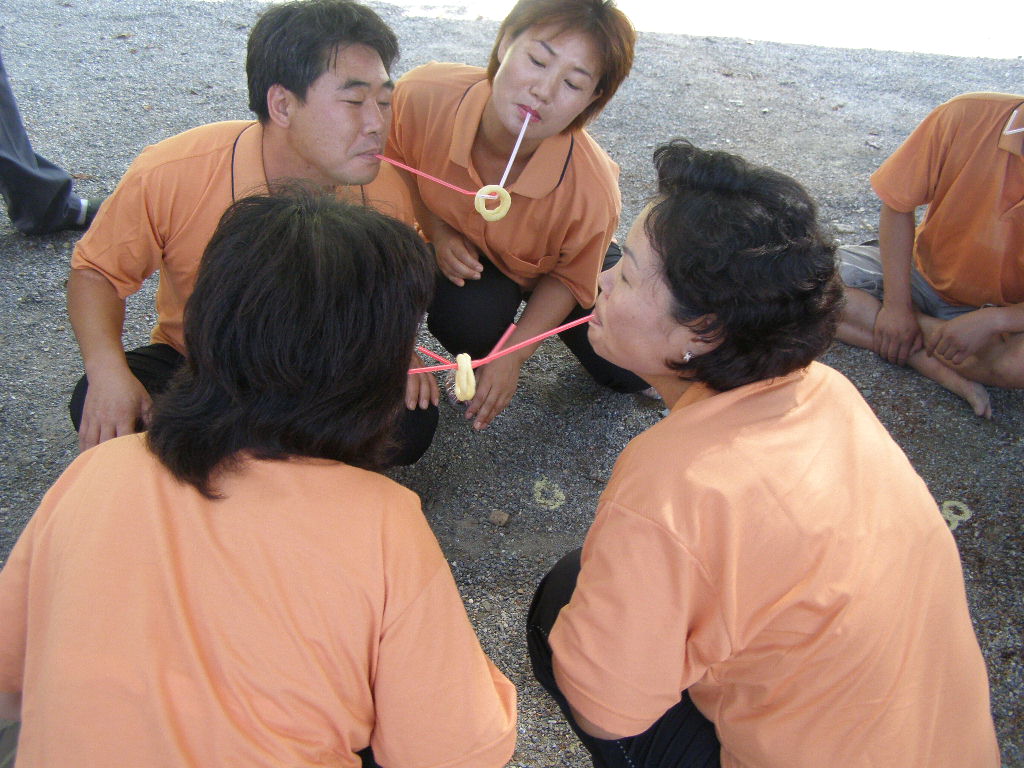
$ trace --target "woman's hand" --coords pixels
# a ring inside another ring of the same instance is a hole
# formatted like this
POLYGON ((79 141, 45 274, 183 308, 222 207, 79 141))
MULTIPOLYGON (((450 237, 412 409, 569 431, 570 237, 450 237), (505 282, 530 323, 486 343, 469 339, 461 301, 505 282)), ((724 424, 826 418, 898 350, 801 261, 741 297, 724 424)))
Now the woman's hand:
POLYGON ((473 428, 477 430, 485 429, 510 403, 517 389, 521 366, 525 359, 513 354, 496 359, 484 366, 477 369, 477 382, 476 393, 466 410, 465 417, 474 420, 473 428))
POLYGON ((478 257, 476 247, 460 233, 435 216, 430 235, 434 249, 436 262, 441 273, 454 284, 462 288, 466 280, 476 280, 481 277, 483 266, 478 257))
MULTIPOLYGON (((436 406, 439 402, 439 388, 435 376, 431 373, 426 372, 415 374, 409 374, 407 378, 405 401, 406 408, 413 411, 417 408, 425 409, 432 405, 436 406)), ((425 363, 416 352, 413 352, 410 364, 410 369, 425 367, 425 363)))
MULTIPOLYGON (((474 419, 473 429, 481 430, 487 427, 493 419, 505 409, 515 394, 522 365, 534 352, 542 342, 538 341, 515 352, 497 358, 478 369, 476 393, 466 412, 466 419, 474 419)), ((517 324, 516 329, 505 343, 506 349, 534 337, 560 324, 576 303, 574 296, 566 286, 553 276, 545 275, 538 282, 517 324)))

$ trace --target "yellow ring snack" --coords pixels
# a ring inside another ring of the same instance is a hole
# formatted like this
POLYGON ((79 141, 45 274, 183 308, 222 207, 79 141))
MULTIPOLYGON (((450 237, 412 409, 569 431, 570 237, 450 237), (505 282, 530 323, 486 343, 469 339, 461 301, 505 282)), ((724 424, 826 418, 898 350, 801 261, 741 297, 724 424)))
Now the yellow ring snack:
POLYGON ((456 356, 456 361, 457 367, 455 379, 455 393, 458 401, 463 402, 470 400, 474 397, 476 389, 475 375, 472 368, 470 354, 462 353, 456 356))
POLYGON ((475 210, 487 221, 498 221, 506 215, 511 206, 511 198, 509 192, 499 185, 487 185, 478 190, 474 199, 475 210), (497 194, 499 198, 498 206, 493 209, 488 209, 486 206, 487 199, 486 195, 497 194))

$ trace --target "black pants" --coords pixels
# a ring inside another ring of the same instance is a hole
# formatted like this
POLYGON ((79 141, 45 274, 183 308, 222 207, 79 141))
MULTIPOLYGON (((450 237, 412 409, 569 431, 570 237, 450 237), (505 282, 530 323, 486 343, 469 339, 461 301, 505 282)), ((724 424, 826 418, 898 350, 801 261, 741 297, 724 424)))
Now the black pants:
POLYGON ((76 218, 80 210, 79 198, 72 191, 73 181, 67 172, 34 152, 27 136, 3 62, 0 56, 0 194, 6 200, 8 214, 15 228, 26 234, 38 234, 61 229, 76 218))
MULTIPOLYGON (((428 329, 451 354, 467 353, 475 360, 488 355, 503 333, 513 321, 524 296, 522 288, 506 276, 485 257, 481 255, 480 260, 484 267, 480 280, 467 280, 461 288, 438 272, 434 298, 428 313, 428 329)), ((647 388, 648 384, 636 375, 600 357, 590 345, 585 324, 563 332, 558 335, 597 383, 618 392, 637 392, 647 388)), ((603 269, 612 268, 621 256, 620 248, 613 243, 605 257, 603 269)), ((590 312, 577 304, 563 322, 568 322, 585 316, 590 312)))
POLYGON ((580 569, 580 549, 565 555, 542 580, 533 599, 527 621, 528 646, 534 675, 558 704, 572 729, 590 753, 595 768, 719 768, 720 745, 712 723, 701 714, 684 690, 679 701, 645 732, 631 737, 613 740, 598 739, 582 731, 575 720, 567 701, 558 688, 553 672, 551 648, 548 643, 548 636, 560 611, 571 599, 580 569))
MULTIPOLYGON (((165 390, 173 375, 184 362, 184 357, 171 346, 164 344, 151 344, 125 353, 129 368, 152 397, 165 390)), ((413 464, 424 454, 431 443, 438 423, 438 408, 432 405, 425 409, 405 409, 398 426, 396 454, 388 466, 401 466, 413 464)), ((80 427, 83 409, 88 387, 87 378, 83 375, 76 385, 69 403, 70 418, 77 432, 80 427)), ((143 429, 143 424, 137 424, 137 429, 143 429)))

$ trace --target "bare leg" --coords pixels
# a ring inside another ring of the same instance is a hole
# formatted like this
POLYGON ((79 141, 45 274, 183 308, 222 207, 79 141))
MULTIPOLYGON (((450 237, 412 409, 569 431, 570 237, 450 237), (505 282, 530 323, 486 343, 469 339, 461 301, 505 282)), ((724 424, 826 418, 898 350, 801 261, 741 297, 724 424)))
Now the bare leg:
MULTIPOLYGON (((982 384, 969 379, 937 358, 928 356, 922 349, 910 356, 907 362, 910 367, 966 400, 976 415, 989 419, 992 415, 989 394, 982 384)), ((846 304, 836 337, 845 343, 865 349, 874 350, 873 337, 874 320, 881 306, 880 302, 869 294, 858 289, 845 287, 846 304)), ((918 313, 918 319, 923 329, 929 320, 937 323, 942 322, 918 313)))

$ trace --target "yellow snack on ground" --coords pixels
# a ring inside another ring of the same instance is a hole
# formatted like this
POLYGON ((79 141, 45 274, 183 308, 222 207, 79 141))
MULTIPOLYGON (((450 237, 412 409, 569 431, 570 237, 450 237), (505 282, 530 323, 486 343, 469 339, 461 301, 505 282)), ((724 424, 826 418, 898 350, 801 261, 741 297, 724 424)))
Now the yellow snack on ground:
POLYGON ((495 221, 499 220, 505 216, 510 208, 511 204, 511 197, 507 190, 498 185, 487 185, 478 190, 474 199, 474 204, 477 211, 486 221, 495 221), (498 205, 493 209, 488 209, 486 206, 487 199, 486 195, 497 194, 499 199, 498 205))
POLYGON ((470 400, 474 397, 476 389, 475 375, 472 368, 470 354, 462 353, 456 356, 456 361, 457 367, 455 379, 455 393, 458 401, 463 402, 470 400))

